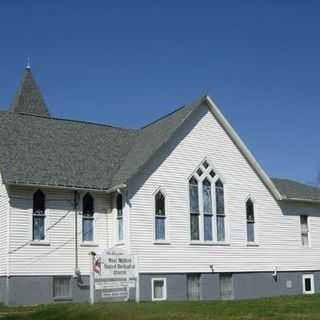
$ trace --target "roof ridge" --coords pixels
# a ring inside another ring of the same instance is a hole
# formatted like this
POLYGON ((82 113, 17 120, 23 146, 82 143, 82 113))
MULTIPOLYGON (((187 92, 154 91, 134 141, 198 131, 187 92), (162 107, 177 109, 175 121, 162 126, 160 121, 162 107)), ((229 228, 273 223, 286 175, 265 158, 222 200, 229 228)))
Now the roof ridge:
POLYGON ((188 106, 186 105, 182 105, 184 106, 179 107, 176 109, 164 115, 141 127, 140 129, 144 129, 164 119, 181 110, 186 107, 188 106))
POLYGON ((320 191, 320 187, 316 186, 317 185, 313 185, 310 183, 303 182, 290 178, 285 178, 275 177, 271 177, 272 180, 279 180, 292 182, 303 185, 307 187, 314 188, 320 191))
POLYGON ((107 124, 102 123, 98 123, 90 121, 81 120, 73 119, 62 118, 54 117, 49 117, 35 114, 19 112, 20 113, 14 113, 9 111, 1 110, 0 109, 0 113, 8 114, 18 116, 27 116, 45 119, 48 120, 54 120, 70 122, 80 123, 92 125, 101 126, 117 129, 129 131, 139 131, 140 129, 131 128, 127 128, 119 127, 107 124))
POLYGON ((202 95, 204 96, 200 96, 200 97, 189 104, 184 104, 183 106, 179 107, 176 109, 166 114, 144 126, 139 129, 144 129, 166 118, 176 113, 177 112, 181 111, 182 109, 190 107, 196 104, 198 105, 205 97, 206 99, 206 95, 202 95))

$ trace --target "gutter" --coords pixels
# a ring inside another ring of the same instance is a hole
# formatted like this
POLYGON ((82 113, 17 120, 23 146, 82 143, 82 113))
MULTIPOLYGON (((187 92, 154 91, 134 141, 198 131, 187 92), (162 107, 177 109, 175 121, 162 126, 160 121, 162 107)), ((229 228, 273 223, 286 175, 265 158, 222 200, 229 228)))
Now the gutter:
POLYGON ((29 187, 44 188, 63 189, 71 190, 76 191, 89 191, 96 192, 111 193, 119 189, 123 189, 127 187, 127 185, 125 184, 120 184, 108 189, 90 188, 72 186, 52 185, 41 184, 31 183, 20 183, 4 182, 4 184, 14 186, 20 186, 25 187, 23 186, 29 187))
POLYGON ((320 200, 305 199, 301 198, 296 198, 282 197, 282 199, 280 200, 285 201, 300 202, 311 203, 320 204, 320 200))

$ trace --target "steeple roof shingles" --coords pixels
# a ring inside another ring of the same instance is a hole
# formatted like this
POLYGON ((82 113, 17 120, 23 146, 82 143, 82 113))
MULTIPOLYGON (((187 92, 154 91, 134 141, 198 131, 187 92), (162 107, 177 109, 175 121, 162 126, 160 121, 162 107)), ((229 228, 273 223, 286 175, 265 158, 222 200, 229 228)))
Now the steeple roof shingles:
POLYGON ((41 116, 50 117, 46 104, 39 88, 34 79, 30 67, 26 68, 26 69, 19 88, 17 92, 15 97, 12 102, 9 111, 16 113, 21 113, 37 115, 41 116))

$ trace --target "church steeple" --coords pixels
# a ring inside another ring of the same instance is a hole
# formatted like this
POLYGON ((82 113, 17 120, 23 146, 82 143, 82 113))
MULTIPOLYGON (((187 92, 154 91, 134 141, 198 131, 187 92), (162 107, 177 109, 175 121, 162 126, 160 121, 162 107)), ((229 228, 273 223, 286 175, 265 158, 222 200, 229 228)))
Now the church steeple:
POLYGON ((32 74, 29 62, 25 70, 20 86, 10 106, 10 111, 17 113, 24 113, 43 116, 50 117, 48 110, 43 97, 40 90, 35 81, 32 74))

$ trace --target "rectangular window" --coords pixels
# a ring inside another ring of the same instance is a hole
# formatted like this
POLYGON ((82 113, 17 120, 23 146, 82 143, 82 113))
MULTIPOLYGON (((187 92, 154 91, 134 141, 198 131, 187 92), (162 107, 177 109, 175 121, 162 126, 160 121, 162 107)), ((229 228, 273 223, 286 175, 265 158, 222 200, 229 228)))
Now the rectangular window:
POLYGON ((308 220, 308 216, 300 216, 301 234, 301 242, 303 246, 309 246, 309 233, 308 220))
POLYGON ((71 297, 71 278, 69 277, 54 277, 53 280, 53 298, 58 299, 70 299, 71 297))
POLYGON ((117 231, 118 236, 118 240, 121 241, 123 240, 123 201, 122 194, 118 194, 117 197, 117 217, 118 233, 117 231))
POLYGON ((189 300, 200 300, 200 275, 197 274, 187 275, 187 295, 189 300))
POLYGON ((303 276, 303 293, 306 294, 313 294, 315 293, 314 288, 314 275, 312 274, 306 274, 304 275, 303 276))
POLYGON ((93 241, 93 232, 94 220, 93 215, 84 215, 83 218, 83 226, 82 224, 83 230, 83 241, 93 241))
POLYGON ((220 295, 221 299, 225 300, 229 300, 233 299, 233 287, 232 274, 228 273, 221 273, 219 276, 220 291, 220 295))
POLYGON ((44 212, 38 212, 34 213, 33 214, 33 240, 44 240, 45 238, 45 216, 44 212))
POLYGON ((166 300, 167 298, 166 279, 164 278, 153 278, 152 281, 152 300, 155 301, 159 301, 166 300))

